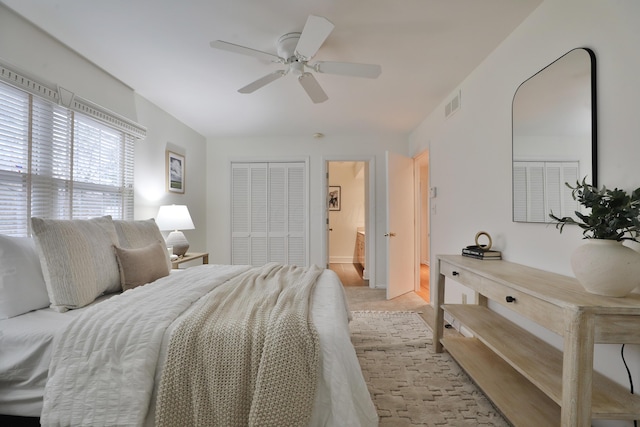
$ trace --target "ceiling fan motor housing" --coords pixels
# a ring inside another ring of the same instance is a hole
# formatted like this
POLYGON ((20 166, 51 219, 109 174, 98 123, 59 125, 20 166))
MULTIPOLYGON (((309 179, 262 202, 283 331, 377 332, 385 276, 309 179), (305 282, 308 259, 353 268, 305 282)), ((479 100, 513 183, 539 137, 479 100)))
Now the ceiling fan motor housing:
POLYGON ((299 31, 285 34, 278 39, 277 44, 277 48, 278 56, 284 59, 289 63, 297 61, 295 54, 295 50, 301 35, 299 31))

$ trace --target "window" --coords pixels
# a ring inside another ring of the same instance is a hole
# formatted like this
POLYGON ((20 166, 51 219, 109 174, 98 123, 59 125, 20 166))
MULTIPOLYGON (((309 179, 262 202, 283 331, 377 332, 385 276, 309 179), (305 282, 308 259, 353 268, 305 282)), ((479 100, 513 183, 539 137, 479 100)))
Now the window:
POLYGON ((71 109, 66 108, 7 84, 0 82, 0 206, 0 233, 6 235, 25 236, 30 234, 30 218, 34 216, 61 219, 83 219, 110 214, 117 219, 133 219, 133 174, 134 136, 71 109))

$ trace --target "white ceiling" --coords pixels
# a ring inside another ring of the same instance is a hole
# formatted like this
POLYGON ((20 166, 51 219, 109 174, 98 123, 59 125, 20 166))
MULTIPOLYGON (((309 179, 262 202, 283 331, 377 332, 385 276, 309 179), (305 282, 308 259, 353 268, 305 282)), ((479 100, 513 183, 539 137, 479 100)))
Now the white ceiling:
POLYGON ((542 0, 170 0, 0 0, 6 5, 134 89, 141 95, 205 136, 310 135, 316 132, 348 134, 367 132, 409 133, 446 98, 451 96, 465 77, 540 4, 542 0), (238 94, 237 89, 277 69, 278 65, 247 56, 210 48, 209 42, 218 39, 276 54, 276 39, 287 32, 301 31, 309 14, 324 16, 336 25, 313 60, 357 62, 381 64, 383 74, 376 80, 321 74, 315 76, 329 97, 325 103, 313 104, 293 76, 288 75, 251 94, 238 94))

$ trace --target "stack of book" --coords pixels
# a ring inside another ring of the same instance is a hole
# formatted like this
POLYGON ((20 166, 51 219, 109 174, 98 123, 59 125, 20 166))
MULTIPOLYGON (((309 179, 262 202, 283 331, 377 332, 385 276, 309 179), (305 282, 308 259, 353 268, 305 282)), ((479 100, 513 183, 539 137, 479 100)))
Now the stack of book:
POLYGON ((462 249, 462 255, 474 258, 488 260, 501 260, 501 252, 494 250, 487 250, 480 246, 472 245, 473 246, 468 246, 462 249))

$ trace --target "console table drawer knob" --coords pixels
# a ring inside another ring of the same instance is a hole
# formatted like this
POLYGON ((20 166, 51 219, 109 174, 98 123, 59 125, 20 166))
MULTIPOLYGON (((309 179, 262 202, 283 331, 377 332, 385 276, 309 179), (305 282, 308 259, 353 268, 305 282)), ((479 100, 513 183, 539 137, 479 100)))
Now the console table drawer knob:
POLYGON ((454 276, 458 276, 459 274, 459 272, 455 271, 453 271, 452 274, 454 276))
POLYGON ((511 296, 505 296, 507 297, 505 299, 507 303, 512 303, 516 301, 516 298, 511 296))

